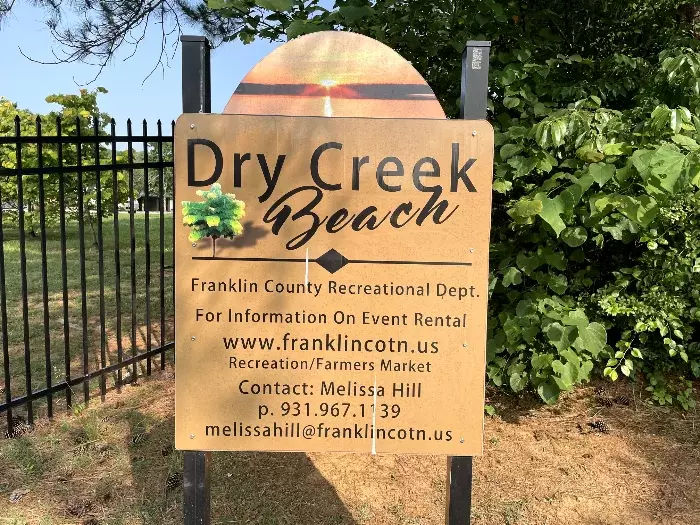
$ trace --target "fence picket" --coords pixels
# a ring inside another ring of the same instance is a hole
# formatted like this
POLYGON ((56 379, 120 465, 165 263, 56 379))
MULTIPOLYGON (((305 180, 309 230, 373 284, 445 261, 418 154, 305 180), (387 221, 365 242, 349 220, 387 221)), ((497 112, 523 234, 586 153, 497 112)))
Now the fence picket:
MULTIPOLYGON (((2 189, 2 185, 0 185, 0 334, 2 347, 5 399, 5 403, 9 404, 11 400, 11 378, 8 334, 7 311, 7 301, 5 277, 4 235, 3 216, 3 208, 2 204, 3 200, 2 189)), ((9 408, 7 411, 7 422, 8 430, 12 428, 12 412, 9 408)))
POLYGON ((83 376, 83 393, 84 401, 87 405, 90 395, 89 388, 89 364, 88 341, 87 295, 86 281, 85 248, 84 215, 84 194, 82 160, 81 123, 80 117, 76 117, 76 139, 77 158, 76 163, 78 182, 78 215, 80 270, 81 304, 83 376))
MULTIPOLYGON (((151 276, 150 265, 151 259, 149 207, 148 167, 144 167, 143 173, 144 181, 143 191, 144 213, 145 243, 145 265, 146 269, 145 282, 145 302, 146 310, 145 314, 146 332, 146 349, 149 353, 152 347, 151 336, 151 313, 150 294, 151 276)), ((144 163, 148 163, 148 142, 144 137, 143 146, 144 163)), ((150 356, 147 359, 147 375, 151 375, 152 360, 150 356)), ((147 137, 147 123, 145 119, 143 121, 143 136, 147 137)))
MULTIPOLYGON (((100 382, 101 400, 104 401, 106 396, 106 375, 104 370, 107 365, 106 352, 105 300, 104 293, 104 260, 103 237, 102 193, 101 172, 98 168, 95 174, 96 192, 96 214, 97 236, 98 258, 98 274, 100 294, 99 299, 100 335, 100 368, 102 372, 100 376, 100 382)), ((96 166, 100 166, 100 142, 96 142, 94 152, 96 166)), ((97 117, 93 117, 93 129, 95 138, 99 136, 99 122, 97 117)))
MULTIPOLYGON (((39 175, 38 183, 39 195, 40 221, 41 257, 41 269, 42 291, 44 336, 45 364, 45 379, 47 388, 51 389, 52 383, 52 371, 49 314, 48 279, 47 272, 46 221, 44 175, 43 173, 39 175)), ((43 169, 43 145, 40 141, 37 145, 37 160, 39 169, 43 169)), ((47 409, 49 418, 53 417, 53 398, 50 392, 46 397, 47 401, 47 409)), ((36 123, 36 133, 37 137, 41 137, 42 133, 41 118, 37 116, 36 123)))
MULTIPOLYGON (((65 209, 66 205, 65 196, 65 173, 59 173, 59 220, 61 263, 62 295, 63 321, 64 357, 64 373, 66 384, 70 386, 71 378, 70 328, 68 286, 67 250, 66 241, 66 222, 65 209)), ((59 141, 57 144, 57 160, 59 168, 63 168, 63 143, 59 141)), ((66 406, 69 411, 72 406, 72 391, 69 386, 65 390, 66 406)), ((62 134, 62 120, 60 116, 56 118, 56 134, 57 138, 61 138, 62 134)))
MULTIPOLYGON (((136 248, 135 231, 135 210, 134 203, 135 199, 134 188, 134 173, 133 168, 129 168, 130 219, 130 280, 131 302, 131 335, 132 357, 137 354, 136 333, 136 265, 135 252, 136 248)), ((133 162, 133 142, 131 141, 132 133, 132 124, 130 118, 127 122, 127 133, 129 138, 128 145, 128 160, 131 165, 133 162)), ((135 360, 133 364, 131 378, 132 382, 136 380, 137 374, 137 364, 135 360)))
MULTIPOLYGON (((116 325, 117 364, 121 365, 123 358, 123 354, 121 318, 121 291, 120 258, 119 214, 119 194, 117 164, 116 143, 115 138, 115 120, 111 119, 110 123, 111 147, 112 179, 113 205, 113 232, 115 276, 115 291, 116 325)), ((122 369, 120 365, 117 371, 117 388, 120 389, 122 382, 122 369)))
MULTIPOLYGON (((162 125, 160 119, 157 122, 157 134, 160 139, 157 143, 157 151, 159 168, 158 169, 159 213, 160 220, 159 227, 159 264, 160 268, 159 277, 159 287, 160 317, 159 324, 160 332, 159 345, 162 347, 164 343, 165 325, 165 292, 164 288, 165 284, 164 277, 165 264, 164 251, 164 224, 165 220, 164 211, 165 206, 164 187, 163 151, 162 132, 162 125)), ((160 367, 162 371, 165 367, 165 352, 163 351, 160 356, 160 367)))
MULTIPOLYGON (((22 166, 22 146, 19 140, 16 144, 17 193, 18 220, 20 251, 20 262, 22 305, 23 334, 24 342, 25 382, 27 416, 27 420, 30 425, 33 425, 32 381, 31 358, 30 352, 28 304, 26 248, 25 227, 24 192, 22 166)), ((21 134, 20 121, 18 115, 15 120, 15 135, 19 138, 21 134)))

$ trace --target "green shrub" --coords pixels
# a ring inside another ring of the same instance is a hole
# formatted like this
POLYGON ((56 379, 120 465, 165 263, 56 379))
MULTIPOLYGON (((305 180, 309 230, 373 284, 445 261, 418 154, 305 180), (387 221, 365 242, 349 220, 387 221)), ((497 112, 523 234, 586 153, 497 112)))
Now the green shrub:
POLYGON ((503 105, 518 110, 500 114, 495 189, 499 192, 494 219, 488 360, 487 377, 497 385, 508 385, 517 393, 531 386, 548 404, 557 400, 559 393, 589 379, 596 368, 612 380, 642 372, 649 378, 653 398, 661 403, 677 402, 687 408, 693 406, 691 377, 700 377, 700 345, 696 342, 700 317, 700 123, 699 54, 691 48, 664 50, 655 63, 614 54, 608 63, 595 63, 577 56, 560 56, 543 64, 530 64, 528 52, 500 58, 508 62, 497 80, 503 88, 503 105), (634 77, 633 105, 620 109, 605 109, 603 100, 614 97, 603 88, 589 89, 587 96, 554 111, 541 108, 551 105, 533 93, 553 93, 552 85, 561 82, 557 77, 581 69, 593 78, 634 77))

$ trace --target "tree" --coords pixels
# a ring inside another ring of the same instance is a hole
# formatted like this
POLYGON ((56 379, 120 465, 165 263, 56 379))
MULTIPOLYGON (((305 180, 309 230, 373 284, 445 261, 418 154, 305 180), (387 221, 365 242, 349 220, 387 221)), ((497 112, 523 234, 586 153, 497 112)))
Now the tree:
MULTIPOLYGON (((15 132, 15 120, 18 116, 21 135, 35 135, 37 131, 37 118, 41 125, 41 131, 44 136, 56 135, 58 118, 61 122, 61 132, 63 136, 75 136, 79 122, 82 135, 93 135, 96 128, 98 135, 106 136, 105 129, 112 123, 108 114, 99 111, 97 96, 108 91, 100 87, 93 91, 83 89, 76 95, 49 95, 46 100, 60 105, 62 109, 43 115, 20 109, 9 100, 0 97, 0 134, 13 136, 15 132)), ((39 228, 39 176, 28 176, 23 178, 23 195, 25 206, 25 225, 31 236, 37 236, 39 228)), ((82 185, 84 216, 93 230, 93 239, 97 242, 94 225, 97 218, 97 178, 94 172, 84 172, 82 185)), ((44 200, 46 223, 50 225, 58 223, 61 206, 59 195, 59 175, 44 175, 44 200)), ((18 196, 17 181, 13 178, 4 178, 0 181, 3 201, 6 205, 5 217, 8 223, 17 223, 17 208, 18 196)), ((66 200, 65 212, 68 219, 78 219, 78 207, 74 197, 79 194, 77 173, 68 173, 63 176, 66 200)), ((114 200, 112 179, 113 175, 111 170, 100 172, 102 218, 112 213, 114 200)), ((97 157, 103 165, 111 161, 111 152, 103 143, 97 147, 91 144, 83 144, 81 152, 82 165, 93 165, 97 157)), ((36 144, 28 144, 22 147, 22 164, 25 169, 38 167, 38 150, 36 144)), ((16 145, 1 145, 0 150, 0 163, 3 167, 16 168, 16 145)), ((42 146, 42 159, 45 167, 58 167, 58 148, 54 143, 42 146)), ((62 146, 63 166, 68 167, 77 165, 78 155, 76 144, 67 143, 62 146)), ((123 202, 127 196, 126 175, 118 173, 117 202, 123 202)))
MULTIPOLYGON (((151 168, 148 175, 149 195, 159 195, 160 191, 159 182, 159 174, 157 169, 151 168)), ((173 168, 163 168, 163 189, 164 195, 173 196, 173 168)), ((143 191, 144 185, 144 170, 140 168, 134 170, 134 188, 136 194, 143 191)), ((165 141, 162 145, 162 153, 164 161, 172 161, 173 157, 172 144, 165 141)), ((148 156, 149 162, 158 162, 158 149, 156 143, 148 143, 148 156)), ((144 151, 133 151, 133 159, 135 163, 139 163, 144 162, 144 151)), ((125 157, 125 152, 122 152, 121 156, 125 157)))
POLYGON ((203 202, 182 201, 183 223, 191 228, 189 239, 193 244, 206 237, 212 238, 212 257, 216 257, 216 239, 221 238, 231 238, 242 233, 243 229, 240 220, 245 214, 245 202, 235 199, 235 195, 222 193, 220 184, 214 183, 209 190, 198 190, 197 195, 203 198, 203 202))

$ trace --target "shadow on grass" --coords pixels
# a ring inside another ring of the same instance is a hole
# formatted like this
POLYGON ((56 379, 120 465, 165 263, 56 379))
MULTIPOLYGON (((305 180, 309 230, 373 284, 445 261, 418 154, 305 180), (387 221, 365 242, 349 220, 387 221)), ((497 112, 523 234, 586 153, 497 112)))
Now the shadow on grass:
POLYGON ((354 524, 355 522, 334 488, 319 472, 305 453, 216 453, 213 457, 212 487, 213 511, 217 522, 234 523, 330 525, 335 524, 354 524))
MULTIPOLYGON (((212 523, 216 524, 311 525, 352 525, 356 523, 333 487, 320 473, 305 453, 250 453, 220 452, 213 454, 211 475, 212 523)), ((174 418, 170 416, 158 422, 153 417, 134 410, 126 415, 131 429, 128 446, 130 450, 131 469, 134 480, 133 495, 141 495, 138 504, 145 523, 182 523, 182 504, 183 496, 181 484, 174 489, 166 489, 167 480, 182 472, 184 452, 173 450, 174 418)))

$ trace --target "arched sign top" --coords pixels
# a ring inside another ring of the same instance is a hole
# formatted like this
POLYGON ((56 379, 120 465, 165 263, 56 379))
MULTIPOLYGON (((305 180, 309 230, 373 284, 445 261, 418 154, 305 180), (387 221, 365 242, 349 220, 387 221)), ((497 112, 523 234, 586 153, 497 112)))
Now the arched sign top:
POLYGON ((228 102, 222 113, 341 117, 405 118, 422 118, 443 119, 447 117, 429 85, 412 65, 391 48, 369 37, 349 32, 324 31, 311 34, 289 41, 266 56, 248 72, 228 102))

